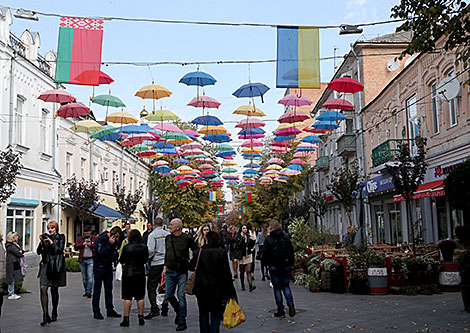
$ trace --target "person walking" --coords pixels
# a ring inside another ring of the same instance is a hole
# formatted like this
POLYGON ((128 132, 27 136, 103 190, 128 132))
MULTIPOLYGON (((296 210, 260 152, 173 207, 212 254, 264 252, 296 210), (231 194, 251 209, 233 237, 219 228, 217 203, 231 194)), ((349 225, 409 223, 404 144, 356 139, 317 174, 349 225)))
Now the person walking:
POLYGON ((177 324, 176 331, 182 331, 187 329, 186 319, 187 313, 187 307, 184 289, 188 276, 189 250, 195 251, 196 245, 194 241, 189 235, 182 233, 183 223, 178 217, 170 221, 169 227, 170 235, 166 236, 165 241, 165 261, 166 283, 166 298, 172 306, 176 313, 175 324, 177 324), (177 300, 175 296, 175 291, 177 291, 177 300))
POLYGON ((218 333, 220 330, 220 323, 223 315, 224 307, 228 299, 232 298, 236 299, 236 293, 233 285, 232 276, 226 251, 219 246, 220 242, 220 237, 216 232, 210 231, 205 235, 207 243, 196 251, 189 265, 190 270, 196 270, 196 278, 193 290, 197 300, 199 311, 199 327, 201 333, 218 333))
POLYGON ((238 237, 237 231, 235 226, 231 226, 230 228, 230 232, 228 235, 228 240, 229 254, 232 265, 233 275, 233 280, 237 279, 238 277, 238 269, 239 261, 242 257, 242 250, 240 246, 237 246, 237 235, 238 237))
MULTIPOLYGON (((160 310, 157 304, 157 289, 160 284, 161 283, 165 260, 165 239, 170 233, 163 229, 163 220, 160 218, 156 218, 154 222, 154 230, 149 234, 148 241, 148 260, 150 267, 147 280, 147 295, 151 306, 150 311, 145 317, 145 319, 152 319, 152 318, 160 315, 160 310)), ((162 307, 161 316, 168 316, 168 300, 163 300, 162 307)))
MULTIPOLYGON (((3 245, 3 237, 4 236, 0 235, 0 280, 4 280, 3 279, 6 273, 6 256, 5 249, 3 245)), ((0 317, 1 315, 1 310, 3 305, 4 297, 3 288, 0 288, 0 317)))
POLYGON ((92 307, 94 318, 101 320, 104 318, 100 310, 100 298, 102 285, 104 285, 105 301, 107 313, 107 317, 114 317, 118 318, 122 316, 114 310, 112 288, 113 290, 113 264, 117 257, 117 250, 116 246, 122 233, 120 226, 115 226, 109 231, 105 231, 96 238, 95 245, 95 249, 93 257, 93 262, 94 282, 92 300, 92 307))
MULTIPOLYGON (((255 280, 254 274, 256 261, 255 259, 256 257, 256 246, 253 246, 252 253, 252 264, 250 269, 250 273, 253 281, 254 280, 255 280)), ((256 240, 257 234, 255 229, 252 225, 251 223, 247 223, 247 233, 249 237, 254 239, 256 243, 256 240)))
POLYGON ((82 280, 85 292, 82 297, 92 298, 93 278, 93 251, 95 246, 96 236, 94 236, 89 228, 85 228, 83 236, 78 237, 74 246, 74 250, 79 251, 79 256, 78 260, 80 264, 80 268, 82 276, 82 280))
POLYGON ((39 236, 40 240, 37 250, 37 254, 41 255, 41 263, 40 261, 38 276, 40 284, 40 297, 43 313, 43 320, 39 325, 44 326, 49 323, 57 321, 58 317, 59 287, 66 287, 66 272, 64 252, 65 246, 65 235, 59 233, 59 226, 56 221, 52 221, 46 224, 48 233, 43 234, 39 236), (52 313, 49 318, 48 305, 48 291, 49 287, 51 292, 52 306, 52 313))
POLYGON ((236 239, 237 245, 236 245, 241 251, 241 258, 239 261, 240 278, 241 286, 241 290, 245 292, 245 282, 244 278, 245 272, 248 281, 249 287, 249 292, 253 292, 257 287, 253 285, 252 280, 251 267, 253 263, 253 251, 255 244, 255 237, 248 235, 248 230, 246 225, 242 225, 239 234, 236 239))
POLYGON ((211 231, 210 225, 206 223, 201 226, 196 233, 196 242, 198 247, 200 248, 204 246, 207 242, 207 241, 206 237, 207 233, 211 231))
POLYGON ((24 265, 24 252, 18 243, 18 234, 15 232, 10 232, 7 234, 5 247, 6 255, 6 280, 9 300, 16 300, 22 297, 15 294, 15 283, 23 281, 25 273, 23 275, 24 265))
POLYGON ((153 230, 153 227, 151 222, 147 222, 146 227, 147 228, 144 232, 142 236, 144 245, 145 244, 146 246, 148 242, 148 238, 150 234, 153 230))
POLYGON ((291 271, 294 264, 294 251, 291 241, 281 228, 279 221, 274 219, 269 224, 270 228, 270 232, 264 242, 262 259, 269 268, 274 294, 275 300, 277 307, 277 311, 273 316, 283 318, 285 317, 285 313, 282 294, 284 293, 289 311, 289 316, 291 317, 295 316, 296 312, 294 305, 292 292, 290 286, 291 271))
POLYGON ((143 317, 144 309, 145 285, 145 265, 148 260, 148 248, 144 243, 140 232, 136 229, 132 229, 129 233, 127 243, 123 248, 120 254, 119 262, 123 265, 123 269, 121 291, 122 298, 124 301, 124 315, 123 320, 120 324, 121 327, 129 327, 129 318, 133 297, 136 301, 138 310, 138 319, 139 325, 145 325, 144 315, 143 317))
POLYGON ((262 259, 262 254, 264 242, 268 234, 267 226, 263 225, 261 230, 258 233, 255 244, 258 246, 258 251, 256 257, 257 260, 260 260, 261 269, 262 277, 262 281, 265 281, 266 279, 270 280, 269 272, 267 267, 262 259))

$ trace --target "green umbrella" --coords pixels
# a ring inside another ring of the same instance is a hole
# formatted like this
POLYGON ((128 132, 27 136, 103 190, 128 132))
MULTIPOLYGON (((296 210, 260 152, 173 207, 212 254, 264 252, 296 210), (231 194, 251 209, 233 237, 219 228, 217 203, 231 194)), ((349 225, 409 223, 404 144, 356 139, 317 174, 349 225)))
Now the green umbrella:
POLYGON ((233 151, 234 149, 233 147, 228 144, 224 143, 223 143, 221 144, 217 147, 218 152, 219 151, 233 151))
POLYGON ((103 106, 112 107, 124 107, 126 106, 120 98, 116 96, 111 95, 107 94, 109 95, 99 95, 94 97, 92 101, 92 103, 98 104, 103 106))
POLYGON ((106 135, 110 134, 117 130, 118 129, 111 125, 105 125, 103 128, 92 133, 91 132, 90 138, 99 138, 106 135))
POLYGON ((187 135, 183 134, 185 133, 173 132, 167 132, 164 134, 159 136, 168 140, 183 140, 188 139, 187 135))
POLYGON ((141 151, 145 151, 151 149, 145 144, 139 144, 132 146, 132 147, 128 149, 133 152, 141 151))
POLYGON ((161 131, 154 129, 152 129, 147 132, 152 132, 162 137, 164 135, 161 131))
POLYGON ((174 120, 179 119, 179 117, 171 111, 167 110, 155 110, 157 111, 153 111, 145 118, 149 121, 161 121, 174 120))
POLYGON ((236 168, 228 167, 229 168, 224 168, 222 171, 222 172, 227 173, 232 173, 237 172, 237 169, 236 168))

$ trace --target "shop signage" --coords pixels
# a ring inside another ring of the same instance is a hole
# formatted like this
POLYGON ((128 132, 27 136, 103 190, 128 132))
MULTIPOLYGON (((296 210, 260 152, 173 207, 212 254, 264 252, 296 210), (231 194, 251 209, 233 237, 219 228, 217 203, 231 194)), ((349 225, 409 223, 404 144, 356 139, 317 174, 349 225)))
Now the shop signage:
POLYGON ((387 276, 387 268, 368 268, 368 276, 387 276))
POLYGON ((439 178, 447 176, 452 170, 461 164, 461 162, 455 164, 443 167, 442 165, 437 165, 439 166, 434 167, 434 176, 435 178, 439 178))
POLYGON ((449 271, 441 271, 439 275, 439 283, 442 285, 451 286, 455 286, 460 284, 461 282, 461 278, 459 272, 449 271))
POLYGON ((394 188, 393 179, 392 175, 387 174, 385 175, 381 175, 368 180, 365 184, 364 194, 367 195, 394 188))

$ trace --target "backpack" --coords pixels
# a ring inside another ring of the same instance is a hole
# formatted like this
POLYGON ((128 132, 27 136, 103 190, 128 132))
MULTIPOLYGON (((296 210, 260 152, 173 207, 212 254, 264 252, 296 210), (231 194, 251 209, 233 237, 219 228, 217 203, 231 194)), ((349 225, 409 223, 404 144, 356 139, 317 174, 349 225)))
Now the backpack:
POLYGON ((273 258, 275 258, 276 262, 279 263, 279 266, 288 266, 289 264, 288 251, 287 241, 289 241, 288 236, 284 234, 282 238, 276 238, 274 242, 273 243, 273 258))

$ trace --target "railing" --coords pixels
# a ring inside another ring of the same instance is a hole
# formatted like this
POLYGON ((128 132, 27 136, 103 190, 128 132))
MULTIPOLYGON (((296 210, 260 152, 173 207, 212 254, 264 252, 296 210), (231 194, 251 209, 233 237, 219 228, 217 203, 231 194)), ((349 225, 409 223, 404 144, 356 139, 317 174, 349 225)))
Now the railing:
POLYGON ((39 55, 38 56, 38 68, 46 74, 50 76, 51 76, 51 67, 47 61, 43 56, 39 55))
POLYGON ((337 139, 337 151, 338 155, 345 155, 353 153, 357 152, 356 151, 356 135, 354 134, 345 134, 343 135, 337 139))
POLYGON ((409 143, 411 145, 410 149, 411 155, 415 155, 417 151, 417 146, 415 141, 423 139, 421 138, 417 138, 415 139, 390 139, 385 141, 376 147, 372 151, 372 166, 375 167, 384 163, 395 160, 401 144, 405 143, 409 143))
POLYGON ((328 170, 329 168, 329 157, 327 156, 321 156, 317 158, 315 167, 319 170, 328 170))
POLYGON ((25 57, 26 53, 26 47, 22 41, 17 37, 13 34, 10 33, 10 39, 11 47, 13 48, 15 52, 24 57, 25 57))

